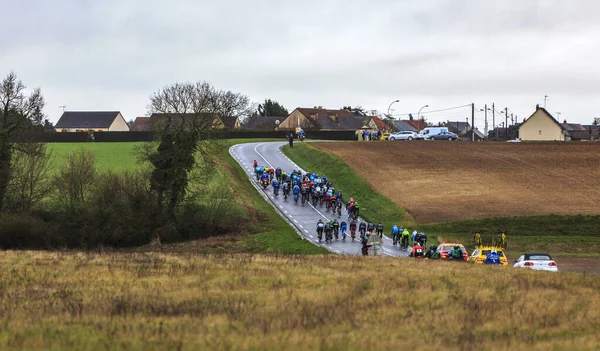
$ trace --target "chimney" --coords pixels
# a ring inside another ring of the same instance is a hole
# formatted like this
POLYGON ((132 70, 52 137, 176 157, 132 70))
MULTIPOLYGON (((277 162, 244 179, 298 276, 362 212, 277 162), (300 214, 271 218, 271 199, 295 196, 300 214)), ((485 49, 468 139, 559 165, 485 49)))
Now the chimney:
POLYGON ((539 104, 536 104, 536 111, 539 110, 540 106, 539 108, 539 104))

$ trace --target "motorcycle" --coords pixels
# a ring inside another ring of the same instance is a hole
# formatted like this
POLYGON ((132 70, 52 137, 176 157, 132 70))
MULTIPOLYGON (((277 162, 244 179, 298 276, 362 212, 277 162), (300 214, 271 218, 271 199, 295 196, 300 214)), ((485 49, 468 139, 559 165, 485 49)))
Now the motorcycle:
POLYGON ((264 190, 265 189, 269 186, 269 181, 265 179, 261 181, 261 184, 264 190))

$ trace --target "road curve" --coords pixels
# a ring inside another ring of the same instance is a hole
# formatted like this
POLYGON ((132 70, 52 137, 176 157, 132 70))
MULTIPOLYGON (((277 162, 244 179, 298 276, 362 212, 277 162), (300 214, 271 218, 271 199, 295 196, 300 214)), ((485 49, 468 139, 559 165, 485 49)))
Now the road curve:
MULTIPOLYGON (((302 234, 304 238, 316 245, 321 246, 332 252, 339 254, 361 255, 361 246, 358 239, 354 242, 348 237, 343 241, 334 239, 332 243, 319 243, 316 231, 316 224, 319 219, 330 220, 337 218, 340 222, 344 220, 349 223, 344 210, 341 218, 328 212, 318 206, 314 207, 310 204, 295 204, 291 196, 285 201, 282 196, 274 197, 271 186, 265 190, 255 186, 288 221, 293 226, 302 234)), ((286 142, 259 142, 233 145, 229 150, 230 155, 237 161, 247 174, 250 181, 257 185, 253 168, 253 161, 257 160, 259 164, 282 169, 289 173, 294 169, 306 172, 283 154, 280 149, 286 142)), ((384 235, 383 253, 388 256, 405 257, 409 254, 392 245, 392 240, 384 235)), ((352 196, 352 192, 347 189, 342 189, 345 197, 352 196)), ((331 179, 335 187, 335 179, 331 179)), ((388 233, 390 228, 385 228, 388 233)))

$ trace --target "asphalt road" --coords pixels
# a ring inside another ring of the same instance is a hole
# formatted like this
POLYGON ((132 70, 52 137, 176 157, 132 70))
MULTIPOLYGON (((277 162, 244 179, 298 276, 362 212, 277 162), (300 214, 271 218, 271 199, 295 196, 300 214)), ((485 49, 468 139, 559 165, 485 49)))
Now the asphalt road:
MULTIPOLYGON (((347 215, 344 209, 341 217, 332 214, 319 206, 315 208, 310 204, 301 205, 300 201, 296 204, 291 195, 286 201, 281 194, 275 198, 271 186, 265 190, 257 187, 280 211, 287 219, 289 223, 297 228, 306 239, 335 253, 340 254, 361 255, 361 246, 358 236, 354 243, 348 235, 345 241, 334 239, 332 243, 325 244, 323 237, 323 242, 319 244, 316 229, 316 224, 319 219, 330 220, 337 218, 340 223, 343 219, 349 224, 347 215)), ((289 173, 294 169, 306 172, 288 158, 280 151, 280 147, 286 144, 285 142, 263 142, 259 143, 238 144, 231 147, 229 151, 232 156, 241 166, 253 182, 257 184, 253 168, 253 161, 257 160, 259 164, 282 169, 289 173)), ((389 256, 406 257, 409 251, 405 252, 392 245, 392 240, 384 235, 383 254, 389 256)), ((349 198, 353 194, 347 189, 343 189, 344 198, 349 198)), ((335 179, 330 179, 333 183, 335 188, 335 179)), ((388 234, 391 228, 385 228, 388 234)))

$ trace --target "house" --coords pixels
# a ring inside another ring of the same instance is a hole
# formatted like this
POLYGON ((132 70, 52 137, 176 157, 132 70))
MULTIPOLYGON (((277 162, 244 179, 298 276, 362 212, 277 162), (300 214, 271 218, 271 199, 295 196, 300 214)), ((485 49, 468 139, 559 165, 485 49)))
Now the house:
POLYGON ((55 130, 58 132, 88 132, 92 131, 96 132, 111 131, 129 131, 130 129, 121 113, 118 111, 68 111, 64 112, 55 126, 55 130))
POLYGON ((134 121, 132 125, 130 127, 130 131, 151 131, 152 127, 150 123, 150 117, 137 117, 134 121))
POLYGON ((560 123, 544 108, 537 105, 536 110, 530 117, 523 122, 519 128, 519 138, 522 140, 545 141, 559 141, 580 140, 585 139, 589 140, 591 136, 589 130, 579 124, 560 123))
POLYGON ((248 129, 261 130, 269 130, 273 131, 277 129, 279 124, 287 118, 287 116, 272 116, 268 117, 262 116, 254 116, 247 119, 244 125, 244 127, 248 129))
POLYGON ((234 116, 229 116, 227 117, 221 117, 222 125, 223 123, 224 128, 229 129, 237 129, 241 127, 241 124, 239 118, 234 116))
POLYGON ((397 120, 393 122, 393 124, 394 130, 399 132, 400 131, 411 131, 418 132, 417 128, 410 124, 400 120, 397 120))
POLYGON ((329 131, 338 130, 355 131, 363 127, 363 116, 357 116, 347 110, 337 110, 325 109, 321 107, 313 108, 296 108, 279 126, 279 130, 294 130, 297 126, 305 130, 314 130, 329 131))
POLYGON ((414 120, 401 120, 404 122, 409 124, 413 127, 418 131, 420 131, 427 127, 427 125, 424 120, 420 119, 416 120, 412 119, 414 120))

